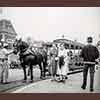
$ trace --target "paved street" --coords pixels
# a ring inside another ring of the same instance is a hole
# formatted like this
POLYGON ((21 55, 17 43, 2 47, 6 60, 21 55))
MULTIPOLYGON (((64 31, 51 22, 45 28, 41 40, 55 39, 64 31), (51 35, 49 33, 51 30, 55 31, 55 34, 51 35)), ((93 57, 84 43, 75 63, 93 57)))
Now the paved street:
MULTIPOLYGON (((82 80, 82 73, 79 73, 75 74, 69 75, 69 79, 65 81, 67 82, 64 84, 63 83, 51 82, 50 79, 41 81, 34 83, 31 84, 24 87, 13 92, 14 93, 89 93, 89 76, 88 79, 88 85, 86 90, 82 90, 81 88, 82 80)), ((99 79, 100 67, 97 71, 96 69, 95 80, 95 89, 94 87, 95 91, 92 93, 100 93, 100 77, 99 79)))
MULTIPOLYGON (((22 87, 27 85, 30 84, 29 79, 30 81, 30 77, 28 77, 28 79, 27 83, 24 83, 23 80, 23 70, 21 69, 10 69, 9 71, 9 75, 8 82, 10 83, 6 84, 0 84, 0 92, 11 92, 22 87)), ((40 70, 38 68, 34 68, 33 72, 34 78, 34 82, 40 81, 41 80, 40 77, 40 70)))

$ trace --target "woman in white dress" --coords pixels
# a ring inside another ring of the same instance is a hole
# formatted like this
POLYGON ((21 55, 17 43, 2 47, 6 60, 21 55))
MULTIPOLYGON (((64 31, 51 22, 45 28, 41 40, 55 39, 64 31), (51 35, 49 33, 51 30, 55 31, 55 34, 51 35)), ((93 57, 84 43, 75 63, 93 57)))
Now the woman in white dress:
POLYGON ((58 55, 59 58, 58 63, 58 69, 57 73, 59 76, 59 80, 57 81, 64 82, 65 82, 65 80, 67 76, 68 69, 69 57, 66 49, 65 48, 64 44, 61 44, 59 48, 58 55))

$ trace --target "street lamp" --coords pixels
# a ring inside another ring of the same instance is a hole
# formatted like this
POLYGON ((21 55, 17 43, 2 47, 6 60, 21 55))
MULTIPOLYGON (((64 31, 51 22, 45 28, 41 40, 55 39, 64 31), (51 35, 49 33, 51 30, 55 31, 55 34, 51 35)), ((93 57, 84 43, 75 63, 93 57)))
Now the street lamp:
POLYGON ((77 43, 77 39, 75 39, 74 42, 74 55, 75 53, 77 43))

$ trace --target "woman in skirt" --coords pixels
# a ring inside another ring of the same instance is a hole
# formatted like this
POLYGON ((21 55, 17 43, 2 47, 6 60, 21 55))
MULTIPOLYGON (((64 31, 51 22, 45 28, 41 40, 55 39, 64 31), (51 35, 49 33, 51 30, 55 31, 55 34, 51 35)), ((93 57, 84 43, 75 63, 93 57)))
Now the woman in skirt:
POLYGON ((57 81, 61 82, 65 82, 65 80, 67 76, 68 68, 69 58, 66 50, 65 47, 64 43, 60 45, 58 53, 59 60, 58 61, 58 69, 57 73, 59 76, 58 80, 57 81))

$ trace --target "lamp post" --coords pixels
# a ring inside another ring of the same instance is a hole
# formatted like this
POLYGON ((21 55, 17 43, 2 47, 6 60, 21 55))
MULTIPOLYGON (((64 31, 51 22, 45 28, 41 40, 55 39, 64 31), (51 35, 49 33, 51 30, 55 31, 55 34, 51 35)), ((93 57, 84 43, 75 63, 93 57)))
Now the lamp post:
POLYGON ((74 55, 75 53, 76 47, 77 39, 75 39, 74 42, 74 55))

